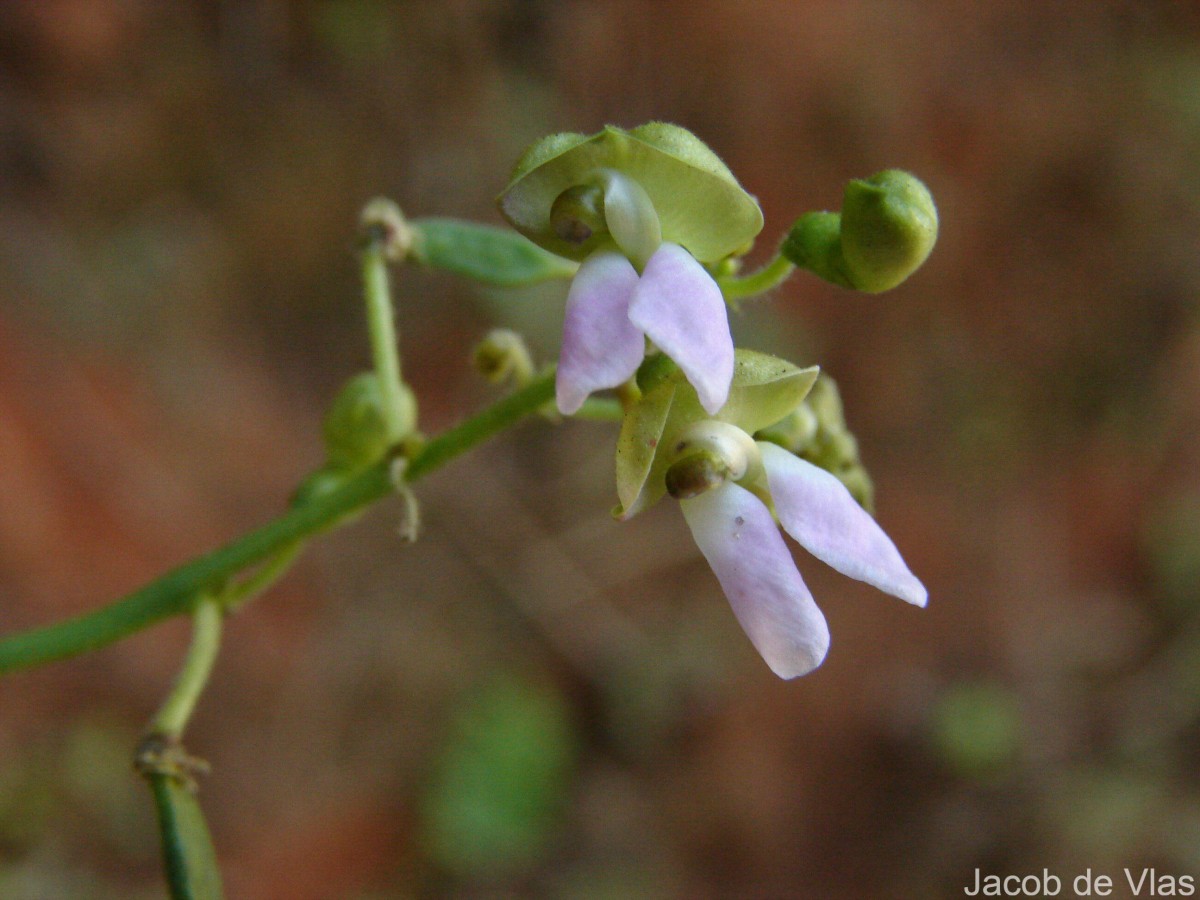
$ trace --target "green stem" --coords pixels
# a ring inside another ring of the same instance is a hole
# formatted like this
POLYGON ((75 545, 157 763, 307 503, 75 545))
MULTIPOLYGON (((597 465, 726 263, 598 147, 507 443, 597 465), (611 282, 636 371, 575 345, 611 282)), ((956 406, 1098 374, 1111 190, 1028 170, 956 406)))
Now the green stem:
POLYGON ((383 402, 383 412, 390 440, 398 441, 407 436, 411 423, 404 421, 405 399, 401 371, 400 357, 383 238, 371 238, 362 250, 362 273, 368 325, 375 373, 378 379, 383 402))
POLYGON ((196 606, 193 616, 193 637, 184 664, 170 693, 150 725, 151 732, 172 739, 180 739, 213 668, 219 647, 224 605, 215 597, 205 596, 196 606))
MULTIPOLYGON (((326 530, 345 517, 392 493, 391 461, 385 460, 359 473, 338 488, 310 500, 215 551, 176 568, 164 576, 105 607, 62 622, 0 639, 0 673, 26 668, 103 647, 163 619, 192 609, 199 594, 217 589, 232 575, 282 552, 292 544, 326 530)), ((537 411, 554 397, 554 372, 552 368, 523 388, 431 440, 414 453, 403 475, 410 484, 537 411)))
POLYGON ((734 301, 762 294, 776 287, 792 275, 797 267, 780 254, 765 266, 747 276, 737 277, 719 278, 718 283, 727 301, 734 301))
POLYGON ((555 370, 551 367, 523 388, 509 395, 457 426, 428 441, 411 459, 404 472, 405 481, 413 483, 465 451, 483 442, 523 418, 539 411, 540 407, 552 400, 555 393, 555 370))
POLYGON ((298 540, 264 561, 256 571, 237 583, 228 586, 222 593, 220 599, 222 607, 226 612, 233 612, 268 589, 288 571, 306 547, 306 541, 298 540))

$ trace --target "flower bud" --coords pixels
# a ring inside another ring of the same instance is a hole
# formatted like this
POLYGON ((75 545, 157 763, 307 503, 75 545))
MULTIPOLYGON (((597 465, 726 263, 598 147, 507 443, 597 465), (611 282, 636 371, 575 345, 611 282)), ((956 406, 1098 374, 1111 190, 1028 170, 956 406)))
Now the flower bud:
POLYGON ((780 252, 789 261, 832 283, 870 293, 886 291, 900 284, 924 263, 936 242, 938 223, 936 208, 928 189, 914 176, 898 170, 887 170, 868 179, 852 181, 845 189, 842 212, 811 212, 800 217, 785 239, 780 252))
MULTIPOLYGON (((387 419, 383 412, 383 395, 374 372, 365 372, 351 378, 340 391, 324 420, 323 428, 328 464, 336 468, 354 469, 367 466, 382 458, 393 444, 393 436, 388 431, 387 419)), ((399 421, 406 423, 410 432, 415 421, 416 402, 410 389, 402 385, 402 398, 405 408, 398 417, 399 421)))
POLYGON ((399 206, 387 198, 377 197, 366 203, 360 215, 360 224, 365 240, 379 243, 382 247, 385 258, 393 262, 401 262, 408 256, 415 239, 414 229, 406 220, 399 206))
POLYGON ((871 293, 886 291, 902 283, 926 261, 936 241, 938 226, 937 211, 931 194, 920 180, 901 170, 887 170, 868 179, 851 181, 845 191, 842 211, 841 242, 842 256, 856 288, 871 293))
POLYGON ((492 383, 501 383, 511 378, 516 385, 521 386, 528 383, 534 373, 534 365, 528 349, 522 337, 515 331, 500 328, 492 330, 474 349, 472 359, 475 369, 492 383))
POLYGON ((780 421, 756 433, 754 438, 772 442, 794 453, 798 453, 811 444, 816 437, 820 426, 816 415, 808 402, 804 402, 780 421))
POLYGON ((832 474, 840 480, 864 509, 873 513, 873 483, 860 459, 857 439, 847 427, 841 398, 834 380, 823 373, 816 381, 801 406, 787 418, 755 434, 756 439, 771 441, 832 474))

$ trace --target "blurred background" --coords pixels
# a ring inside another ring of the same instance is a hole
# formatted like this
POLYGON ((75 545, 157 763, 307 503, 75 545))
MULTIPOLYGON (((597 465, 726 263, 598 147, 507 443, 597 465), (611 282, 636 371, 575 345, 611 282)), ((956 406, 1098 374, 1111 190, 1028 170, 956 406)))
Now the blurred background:
MULTIPOLYGON (((1121 892, 1122 867, 1200 877, 1200 12, 1189 2, 609 2, 558 0, 253 0, 199 3, 134 0, 10 0, 0 5, 0 628, 5 634, 91 609, 271 518, 322 456, 318 419, 342 381, 369 363, 352 241, 360 205, 384 193, 414 216, 451 215, 500 224, 492 203, 520 150, 543 134, 665 119, 695 130, 760 199, 768 222, 751 262, 763 261, 800 212, 838 207, 845 181, 895 166, 920 174, 940 204, 941 240, 926 268, 890 295, 863 297, 801 275, 733 320, 738 343, 821 366, 837 380, 877 492, 878 517, 931 593, 919 612, 796 555, 834 633, 828 662, 799 682, 779 682, 754 653, 670 501, 628 523, 613 522, 612 425, 530 423, 419 484, 426 531, 416 547, 401 544, 397 502, 322 540, 271 593, 230 621, 217 671, 188 732, 188 747, 214 766, 201 788, 232 898, 559 897, 954 897, 982 873, 1110 873, 1121 892)), ((0 681, 0 897, 149 898, 163 896, 151 800, 128 764, 141 729, 169 687, 188 639, 187 622, 171 621, 105 650, 0 681)), ((470 348, 494 324, 522 329, 542 359, 554 358, 565 286, 496 292, 415 268, 397 275, 404 360, 431 434, 479 408, 495 395, 466 365, 470 348)))

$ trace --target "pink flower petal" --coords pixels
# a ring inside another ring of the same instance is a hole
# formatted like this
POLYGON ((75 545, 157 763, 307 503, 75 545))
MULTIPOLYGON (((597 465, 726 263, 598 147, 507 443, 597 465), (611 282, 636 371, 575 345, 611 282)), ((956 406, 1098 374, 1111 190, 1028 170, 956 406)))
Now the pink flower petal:
POLYGON ((870 584, 887 593, 918 606, 925 606, 928 592, 905 564, 894 544, 872 517, 856 502, 845 487, 835 476, 773 444, 759 442, 771 497, 784 530, 815 556, 845 575, 870 584))
POLYGON ((620 385, 635 373, 645 354, 644 336, 629 320, 628 307, 638 281, 637 272, 625 257, 612 251, 591 255, 583 262, 573 280, 567 296, 562 343, 556 379, 556 397, 559 410, 564 414, 575 413, 593 391, 620 385))
POLYGON ((663 243, 649 260, 637 285, 629 309, 629 317, 660 349, 678 365, 696 390, 701 404, 708 413, 715 414, 723 406, 728 396, 734 365, 734 349, 723 295, 713 278, 686 250, 675 244, 663 243))
POLYGON ((811 672, 824 660, 830 641, 827 623, 801 578, 779 529, 766 506, 748 490, 730 482, 718 488, 679 504, 697 544, 714 571, 743 629, 771 669, 782 678, 792 678, 811 672))

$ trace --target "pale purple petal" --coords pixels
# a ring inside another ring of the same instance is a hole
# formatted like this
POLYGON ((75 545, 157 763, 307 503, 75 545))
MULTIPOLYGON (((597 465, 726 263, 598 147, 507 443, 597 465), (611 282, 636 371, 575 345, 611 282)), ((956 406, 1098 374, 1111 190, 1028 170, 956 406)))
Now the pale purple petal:
POLYGON ((743 629, 771 669, 782 678, 793 678, 810 672, 822 663, 829 646, 829 631, 825 620, 801 578, 783 538, 767 507, 752 493, 736 484, 730 483, 679 504, 698 545, 716 575, 743 629))
POLYGON ((562 344, 556 379, 556 397, 559 410, 564 414, 575 413, 593 391, 620 385, 635 373, 645 354, 644 336, 629 320, 628 309, 638 278, 637 272, 626 258, 612 251, 592 255, 583 262, 573 280, 567 296, 562 344))
POLYGON ((707 412, 715 415, 727 399, 734 366, 734 350, 723 294, 710 274, 683 247, 664 242, 649 260, 637 285, 629 309, 630 320, 678 365, 696 390, 701 404, 707 412))
POLYGON ((906 565, 892 541, 835 476, 774 444, 759 442, 771 497, 783 529, 815 556, 845 575, 870 584, 887 593, 918 606, 925 606, 928 592, 906 565))

